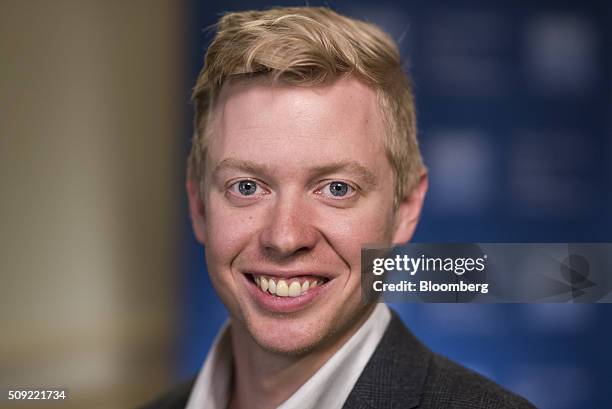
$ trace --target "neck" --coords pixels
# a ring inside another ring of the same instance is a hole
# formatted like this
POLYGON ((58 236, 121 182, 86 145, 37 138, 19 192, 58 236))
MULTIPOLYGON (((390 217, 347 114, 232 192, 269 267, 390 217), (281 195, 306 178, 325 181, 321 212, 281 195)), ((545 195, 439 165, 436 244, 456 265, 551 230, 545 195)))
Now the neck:
POLYGON ((328 361, 361 326, 372 313, 373 307, 346 331, 335 339, 321 345, 302 355, 291 355, 281 354, 264 349, 254 341, 244 326, 236 321, 232 322, 231 333, 232 351, 234 358, 234 362, 230 408, 235 409, 252 408, 261 409, 276 408, 297 391, 324 363, 328 361))

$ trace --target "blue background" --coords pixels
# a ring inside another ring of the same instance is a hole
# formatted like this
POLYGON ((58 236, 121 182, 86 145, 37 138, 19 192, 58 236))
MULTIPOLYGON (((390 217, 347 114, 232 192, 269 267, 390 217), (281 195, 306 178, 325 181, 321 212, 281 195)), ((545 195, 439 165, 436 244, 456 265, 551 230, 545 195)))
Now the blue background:
MULTIPOLYGON (((609 1, 573 2, 560 1, 506 2, 470 1, 355 2, 309 2, 310 6, 325 4, 338 11, 380 25, 399 42, 404 62, 414 81, 419 123, 419 136, 425 161, 430 171, 430 189, 414 242, 612 242, 612 8, 609 1)), ((416 335, 435 350, 487 376, 527 398, 541 408, 612 408, 612 305, 547 304, 515 305, 401 305, 393 306, 416 335)), ((215 334, 227 315, 209 282, 202 248, 194 241, 185 212, 183 283, 183 319, 177 353, 177 378, 187 378, 198 371, 215 334)), ((193 43, 189 77, 195 82, 211 34, 203 29, 215 23, 221 12, 276 6, 279 2, 249 1, 192 1, 189 5, 192 26, 186 28, 193 43)), ((281 5, 303 5, 303 2, 285 2, 281 5)), ((185 136, 185 155, 190 144, 185 136)))

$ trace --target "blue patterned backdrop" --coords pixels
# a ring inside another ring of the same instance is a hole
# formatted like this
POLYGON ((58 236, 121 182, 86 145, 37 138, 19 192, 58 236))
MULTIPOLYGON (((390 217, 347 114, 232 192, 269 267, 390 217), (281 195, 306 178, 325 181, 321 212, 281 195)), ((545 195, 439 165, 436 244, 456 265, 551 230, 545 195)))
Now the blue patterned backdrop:
MULTIPOLYGON (((608 1, 536 1, 528 2, 452 1, 374 2, 324 2, 340 12, 377 23, 399 41, 405 63, 415 83, 421 145, 430 174, 430 187, 423 216, 414 240, 424 242, 612 242, 612 3, 608 1)), ((612 305, 545 304, 533 305, 404 305, 393 305, 416 335, 434 349, 525 396, 542 409, 612 408, 612 305)), ((197 372, 216 332, 227 315, 212 288, 205 269, 202 249, 194 242, 185 212, 183 320, 177 354, 177 378, 185 378, 197 372)), ((194 81, 210 36, 202 30, 214 23, 221 12, 275 6, 277 1, 190 1, 191 27, 187 27, 193 52, 189 75, 194 81)), ((285 2, 281 5, 301 5, 305 2, 285 2)))

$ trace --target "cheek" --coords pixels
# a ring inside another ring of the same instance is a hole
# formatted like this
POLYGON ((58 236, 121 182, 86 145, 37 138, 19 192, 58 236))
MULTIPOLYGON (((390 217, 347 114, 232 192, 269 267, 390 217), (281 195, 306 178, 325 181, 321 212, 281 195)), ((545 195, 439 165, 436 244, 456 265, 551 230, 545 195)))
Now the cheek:
POLYGON ((369 244, 386 245, 391 243, 394 235, 395 227, 394 194, 394 186, 393 184, 394 176, 393 172, 389 166, 386 172, 381 171, 379 178, 381 182, 376 190, 363 197, 363 199, 357 207, 351 210, 350 216, 351 230, 357 246, 361 247, 365 244, 369 244))
POLYGON ((231 208, 223 204, 222 198, 211 197, 207 205, 206 218, 207 222, 205 227, 206 233, 206 239, 207 255, 211 256, 206 258, 208 262, 216 265, 225 264, 227 268, 231 262, 239 253, 243 249, 252 241, 253 236, 258 229, 257 222, 259 218, 254 212, 241 209, 231 208))
POLYGON ((351 270, 360 271, 361 248, 365 245, 390 243, 392 236, 392 211, 381 211, 381 204, 377 203, 366 208, 346 210, 332 214, 326 214, 321 216, 322 221, 321 230, 337 253, 349 264, 351 270))

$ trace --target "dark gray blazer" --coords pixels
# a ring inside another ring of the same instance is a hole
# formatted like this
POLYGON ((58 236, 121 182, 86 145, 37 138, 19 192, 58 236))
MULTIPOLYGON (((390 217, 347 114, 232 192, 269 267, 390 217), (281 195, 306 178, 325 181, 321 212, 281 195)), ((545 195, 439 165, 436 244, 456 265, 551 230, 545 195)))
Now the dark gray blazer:
MULTIPOLYGON (((535 408, 528 401, 502 388, 486 378, 451 361, 431 351, 416 339, 404 325, 396 313, 392 312, 392 319, 381 341, 344 404, 344 409, 407 409, 411 408, 426 409, 446 408, 451 409, 512 409, 535 408)), ((141 409, 184 409, 196 378, 178 387, 160 399, 141 409)))

